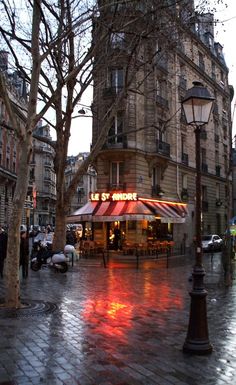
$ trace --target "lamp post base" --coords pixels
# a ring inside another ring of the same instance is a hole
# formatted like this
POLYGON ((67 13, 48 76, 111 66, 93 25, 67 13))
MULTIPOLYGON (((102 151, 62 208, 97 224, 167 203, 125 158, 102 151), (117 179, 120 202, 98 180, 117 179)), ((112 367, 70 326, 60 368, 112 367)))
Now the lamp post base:
POLYGON ((208 334, 207 313, 206 304, 206 300, 207 292, 204 288, 203 283, 203 278, 205 274, 205 271, 203 267, 195 266, 193 272, 193 288, 190 293, 191 301, 189 323, 187 336, 185 342, 183 346, 183 351, 187 353, 202 355, 211 353, 213 349, 209 341, 208 334))
POLYGON ((210 344, 209 340, 204 341, 200 341, 198 342, 194 340, 193 341, 189 340, 186 339, 186 340, 183 346, 183 352, 197 355, 204 355, 211 354, 213 349, 212 345, 210 344))

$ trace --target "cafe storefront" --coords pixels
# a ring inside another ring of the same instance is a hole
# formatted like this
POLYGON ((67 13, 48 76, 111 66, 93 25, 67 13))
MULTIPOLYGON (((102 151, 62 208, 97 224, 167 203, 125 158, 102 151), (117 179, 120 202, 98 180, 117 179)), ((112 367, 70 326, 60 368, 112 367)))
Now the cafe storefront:
MULTIPOLYGON (((100 243, 107 249, 121 250, 126 243, 141 244, 162 240, 170 240, 174 241, 174 226, 183 224, 188 213, 186 204, 177 202, 156 200, 145 198, 138 196, 136 192, 131 193, 123 192, 98 192, 90 194, 90 200, 82 207, 66 218, 68 223, 82 223, 85 229, 91 229, 89 238, 93 241, 100 243)), ((86 231, 84 231, 85 236, 86 238, 86 231)))

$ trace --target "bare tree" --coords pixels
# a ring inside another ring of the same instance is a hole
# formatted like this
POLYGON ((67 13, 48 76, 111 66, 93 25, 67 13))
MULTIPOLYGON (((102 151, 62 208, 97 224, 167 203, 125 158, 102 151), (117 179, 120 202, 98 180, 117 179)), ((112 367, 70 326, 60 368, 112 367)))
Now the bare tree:
MULTIPOLYGON (((40 119, 44 118, 55 131, 57 139, 53 145, 55 150, 54 164, 56 175, 56 223, 54 247, 63 249, 65 240, 66 216, 70 200, 77 187, 79 180, 98 153, 107 139, 112 119, 128 92, 143 92, 142 69, 148 64, 143 61, 142 51, 145 46, 148 50, 148 38, 156 36, 170 46, 174 46, 173 40, 181 39, 179 33, 169 35, 169 26, 180 22, 172 8, 187 4, 186 0, 180 0, 176 2, 161 0, 155 2, 142 4, 130 1, 124 2, 130 11, 136 10, 133 16, 119 24, 115 18, 118 7, 125 5, 122 1, 94 4, 77 0, 59 0, 56 5, 46 0, 35 0, 31 3, 27 1, 25 11, 32 19, 32 30, 27 32, 25 25, 20 25, 20 16, 18 10, 12 7, 11 1, 4 0, 1 4, 2 11, 6 17, 7 22, 0 26, 0 32, 5 48, 9 51, 14 65, 22 74, 29 85, 28 109, 25 111, 26 119, 24 130, 19 128, 6 91, 3 76, 0 77, 0 90, 7 108, 11 123, 17 133, 21 147, 21 154, 18 172, 18 177, 13 202, 13 214, 11 218, 9 233, 10 240, 7 255, 7 286, 6 306, 13 307, 20 307, 19 262, 19 231, 25 198, 27 191, 30 159, 32 151, 32 139, 34 131, 40 119), (104 46, 109 46, 111 37, 115 38, 122 28, 130 36, 128 56, 126 60, 125 87, 99 116, 93 116, 104 123, 89 156, 80 167, 68 188, 66 188, 64 177, 72 120, 76 112, 77 106, 88 87, 92 84, 94 71, 100 71, 108 59, 114 62, 122 54, 118 52, 112 59, 109 52, 104 50, 104 46), (99 14, 109 10, 107 19, 100 19, 99 14)), ((193 10, 190 6, 188 13, 183 13, 181 23, 186 17, 186 23, 193 23, 193 10)), ((149 55, 150 72, 154 60, 159 53, 158 48, 149 55)))

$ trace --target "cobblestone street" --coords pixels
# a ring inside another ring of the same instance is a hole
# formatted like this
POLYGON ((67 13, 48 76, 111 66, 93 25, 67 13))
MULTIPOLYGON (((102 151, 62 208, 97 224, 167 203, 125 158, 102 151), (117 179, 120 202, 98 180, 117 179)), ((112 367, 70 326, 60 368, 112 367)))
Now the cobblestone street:
MULTIPOLYGON (((189 292, 191 285, 189 278, 191 270, 191 261, 172 259, 167 270, 165 264, 158 261, 141 263, 139 270, 131 263, 112 263, 106 268, 98 264, 87 264, 83 261, 77 262, 65 275, 46 270, 35 272, 30 271, 29 279, 21 281, 21 299, 29 306, 16 312, 0 309, 0 384, 23 385, 35 384, 62 385, 211 385, 235 384, 236 358, 236 285, 226 288, 223 283, 223 274, 219 254, 215 254, 212 264, 209 255, 204 255, 204 266, 206 270, 205 284, 208 291, 207 301, 209 334, 210 340, 214 347, 213 354, 205 356, 192 356, 181 352, 187 331, 190 301, 189 292)), ((3 280, 0 281, 0 291, 2 299, 4 295, 3 280)))

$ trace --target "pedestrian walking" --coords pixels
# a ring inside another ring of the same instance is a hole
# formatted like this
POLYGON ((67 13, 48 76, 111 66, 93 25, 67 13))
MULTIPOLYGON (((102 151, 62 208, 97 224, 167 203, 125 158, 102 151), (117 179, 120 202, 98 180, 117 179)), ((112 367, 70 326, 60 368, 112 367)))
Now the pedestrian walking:
POLYGON ((8 237, 6 232, 0 225, 0 274, 1 278, 3 278, 4 262, 6 258, 7 250, 7 241, 8 237))
POLYGON ((28 275, 29 255, 29 239, 26 231, 21 231, 20 238, 20 267, 22 267, 22 277, 27 279, 28 275))

